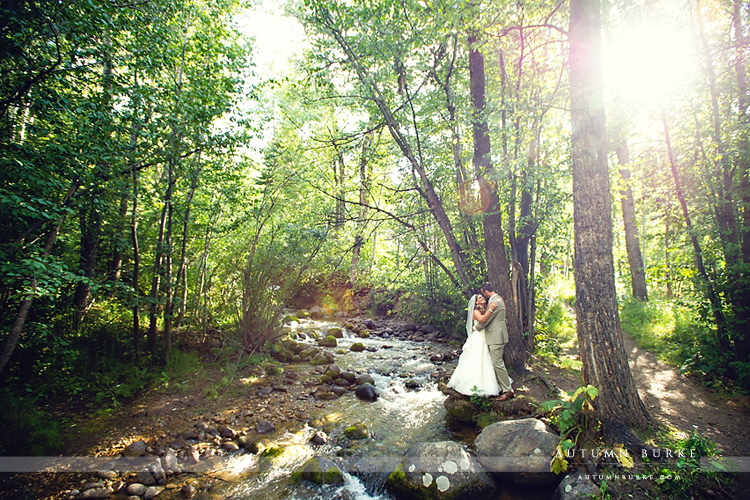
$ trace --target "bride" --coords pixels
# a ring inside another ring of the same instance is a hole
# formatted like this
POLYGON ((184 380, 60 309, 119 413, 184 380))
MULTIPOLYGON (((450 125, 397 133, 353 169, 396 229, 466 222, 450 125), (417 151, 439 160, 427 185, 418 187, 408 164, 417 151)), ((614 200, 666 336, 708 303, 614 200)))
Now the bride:
POLYGON ((462 352, 455 370, 448 383, 448 387, 455 389, 459 393, 469 396, 476 394, 483 396, 493 396, 500 394, 500 387, 497 381, 485 336, 484 330, 479 331, 475 328, 477 324, 486 322, 489 318, 492 311, 497 305, 493 303, 487 308, 487 300, 480 294, 476 294, 469 300, 466 328, 468 337, 462 348, 462 352))

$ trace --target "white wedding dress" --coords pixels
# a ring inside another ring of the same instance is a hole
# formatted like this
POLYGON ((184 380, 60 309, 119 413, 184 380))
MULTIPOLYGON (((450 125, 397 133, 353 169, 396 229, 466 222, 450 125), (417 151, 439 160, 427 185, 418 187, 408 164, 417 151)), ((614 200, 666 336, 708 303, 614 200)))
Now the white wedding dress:
MULTIPOLYGON (((498 384, 483 330, 477 331, 475 327, 478 321, 473 320, 473 326, 464 345, 455 370, 448 383, 448 387, 452 388, 464 395, 471 396, 475 393, 482 396, 494 396, 500 394, 500 388, 498 384)), ((473 305, 470 310, 473 310, 473 305)))

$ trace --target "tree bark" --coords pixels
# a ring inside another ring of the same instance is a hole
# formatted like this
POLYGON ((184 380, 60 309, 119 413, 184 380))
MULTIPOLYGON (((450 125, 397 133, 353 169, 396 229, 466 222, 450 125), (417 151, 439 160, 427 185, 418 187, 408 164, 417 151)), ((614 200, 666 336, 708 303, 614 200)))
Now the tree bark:
POLYGON ((367 223, 368 208, 367 207, 369 196, 371 174, 368 168, 370 164, 368 160, 371 152, 370 147, 371 147, 372 137, 368 134, 363 140, 360 159, 359 172, 360 187, 359 188, 359 198, 360 208, 357 221, 357 231, 352 249, 352 257, 350 269, 350 285, 353 286, 357 280, 359 273, 361 248, 364 244, 364 234, 367 223))
POLYGON ((470 89, 473 109, 473 117, 472 121, 474 146, 473 157, 477 177, 480 183, 481 206, 484 212, 483 221, 488 280, 504 299, 507 312, 506 319, 509 337, 509 341, 505 351, 505 360, 509 367, 517 372, 525 369, 526 354, 521 336, 521 330, 514 290, 510 278, 503 231, 499 197, 497 191, 496 173, 491 160, 491 147, 489 129, 485 115, 485 80, 484 57, 476 45, 476 35, 472 34, 468 39, 470 51, 469 56, 470 89))
POLYGON ((644 301, 648 300, 645 273, 638 234, 633 196, 630 179, 631 180, 629 152, 626 140, 622 139, 616 149, 619 165, 619 172, 624 185, 620 193, 627 252, 631 277, 632 292, 634 297, 644 301))
POLYGON ((574 215, 574 263, 576 294, 577 333, 585 383, 595 385, 600 390, 595 407, 597 415, 607 428, 615 428, 620 421, 627 426, 644 428, 656 425, 639 396, 628 364, 618 312, 616 297, 612 248, 612 223, 603 91, 601 23, 600 0, 570 0, 570 78, 572 137, 572 160, 574 215))

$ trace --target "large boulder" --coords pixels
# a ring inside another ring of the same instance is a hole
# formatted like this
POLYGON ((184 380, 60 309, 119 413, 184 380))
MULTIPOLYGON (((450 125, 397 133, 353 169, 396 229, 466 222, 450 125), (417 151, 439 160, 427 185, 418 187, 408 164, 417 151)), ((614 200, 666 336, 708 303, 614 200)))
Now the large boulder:
POLYGON ((296 481, 304 480, 319 484, 344 484, 344 479, 340 470, 333 462, 326 458, 319 456, 314 456, 306 461, 302 466, 292 473, 292 479, 296 481))
POLYGON ((326 313, 322 307, 318 306, 314 306, 309 309, 309 316, 314 319, 321 319, 325 317, 326 313))
POLYGON ((322 346, 323 347, 336 347, 338 344, 336 338, 331 335, 329 335, 321 339, 318 340, 318 345, 322 346))
POLYGON ((550 471, 550 463, 560 439, 557 434, 549 430, 542 420, 529 418, 518 420, 511 420, 495 423, 485 427, 475 440, 474 444, 478 460, 486 470, 502 481, 525 484, 555 484, 560 478, 550 471))
POLYGON ((492 478, 469 452, 461 444, 451 441, 418 444, 409 448, 399 464, 387 480, 387 486, 399 498, 434 500, 453 500, 461 498, 485 498, 494 494, 496 489, 492 478))

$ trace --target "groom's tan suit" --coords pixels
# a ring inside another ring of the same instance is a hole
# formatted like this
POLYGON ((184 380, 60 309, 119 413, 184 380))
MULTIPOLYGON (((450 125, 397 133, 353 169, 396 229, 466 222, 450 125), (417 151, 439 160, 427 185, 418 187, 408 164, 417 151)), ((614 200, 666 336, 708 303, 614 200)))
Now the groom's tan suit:
POLYGON ((492 312, 487 322, 475 325, 477 330, 485 329, 485 336, 489 349, 497 380, 503 392, 512 392, 511 382, 503 359, 503 355, 505 346, 508 342, 508 334, 506 322, 506 311, 504 303, 498 294, 494 293, 488 301, 488 306, 494 303, 498 305, 492 312))

